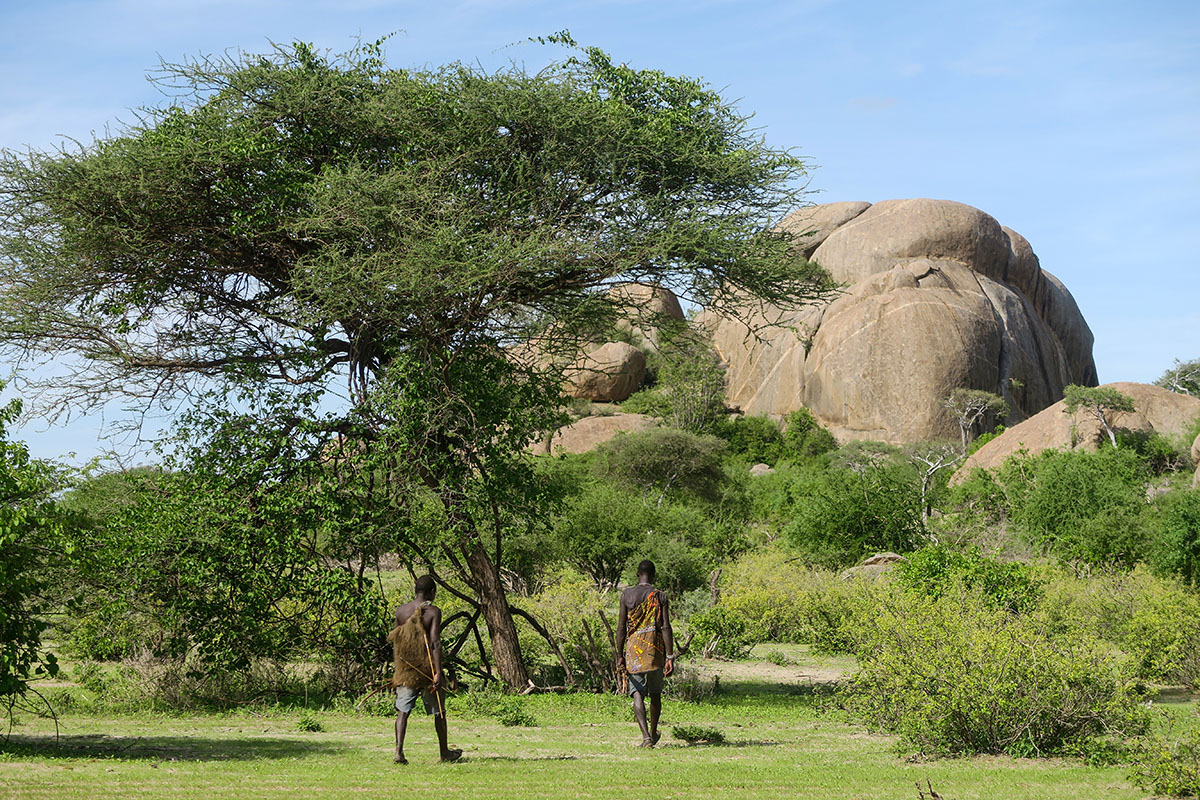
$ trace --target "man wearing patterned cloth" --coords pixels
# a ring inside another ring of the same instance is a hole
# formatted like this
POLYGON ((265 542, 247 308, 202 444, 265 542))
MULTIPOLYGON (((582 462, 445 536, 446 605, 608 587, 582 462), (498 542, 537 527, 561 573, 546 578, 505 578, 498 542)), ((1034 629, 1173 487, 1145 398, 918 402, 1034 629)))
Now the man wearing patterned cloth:
POLYGON ((653 586, 656 574, 655 564, 644 559, 638 566, 638 583, 622 592, 617 632, 618 672, 628 674, 629 691, 633 699, 633 710, 642 734, 642 747, 653 747, 660 739, 658 727, 661 710, 661 695, 664 677, 673 672, 675 658, 673 637, 667 599, 661 591, 653 586), (644 700, 649 697, 649 718, 644 700))

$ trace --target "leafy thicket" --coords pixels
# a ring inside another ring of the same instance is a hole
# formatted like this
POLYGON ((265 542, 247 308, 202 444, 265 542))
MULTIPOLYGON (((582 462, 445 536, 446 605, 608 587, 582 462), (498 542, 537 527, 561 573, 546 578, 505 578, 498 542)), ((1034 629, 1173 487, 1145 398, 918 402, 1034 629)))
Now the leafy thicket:
POLYGON ((899 734, 910 747, 928 754, 999 753, 1025 757, 1070 751, 1102 736, 1139 735, 1148 725, 1148 713, 1131 690, 1133 670, 1107 643, 1078 629, 1054 630, 1040 613, 1012 614, 981 593, 958 584, 938 598, 902 592, 858 622, 855 641, 860 667, 846 701, 851 711, 873 725, 899 734))
POLYGON ((57 583, 53 570, 63 531, 68 524, 68 517, 50 498, 59 485, 57 472, 51 465, 31 458, 24 444, 7 440, 7 429, 20 414, 21 404, 15 400, 0 408, 0 706, 10 717, 16 705, 25 705, 31 680, 54 677, 58 672, 57 657, 43 646, 41 638, 46 626, 45 613, 51 610, 57 597, 57 583))

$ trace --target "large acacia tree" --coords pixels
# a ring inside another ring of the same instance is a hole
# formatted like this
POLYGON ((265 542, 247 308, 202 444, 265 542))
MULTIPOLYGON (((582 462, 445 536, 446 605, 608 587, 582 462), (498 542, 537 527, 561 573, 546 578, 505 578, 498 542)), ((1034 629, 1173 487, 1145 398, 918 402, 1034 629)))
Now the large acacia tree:
POLYGON ((417 70, 390 69, 377 42, 331 57, 300 43, 268 52, 165 65, 156 77, 171 99, 111 135, 48 152, 4 152, 0 158, 0 337, 20 357, 59 359, 51 396, 85 406, 121 393, 150 403, 205 389, 248 391, 282 385, 338 392, 342 411, 327 423, 342 453, 367 454, 365 469, 396 493, 398 512, 427 524, 404 525, 414 556, 455 571, 483 607, 501 677, 513 686, 527 681, 500 576, 504 530, 539 500, 523 447, 556 423, 560 358, 512 359, 510 346, 536 336, 541 352, 570 346, 611 321, 617 281, 656 283, 717 310, 749 295, 783 306, 809 301, 829 288, 825 278, 771 224, 800 201, 801 160, 767 146, 741 113, 701 81, 630 68, 560 35, 570 57, 533 74, 516 65, 492 73, 464 63, 417 70), (436 513, 412 497, 436 498, 436 513))

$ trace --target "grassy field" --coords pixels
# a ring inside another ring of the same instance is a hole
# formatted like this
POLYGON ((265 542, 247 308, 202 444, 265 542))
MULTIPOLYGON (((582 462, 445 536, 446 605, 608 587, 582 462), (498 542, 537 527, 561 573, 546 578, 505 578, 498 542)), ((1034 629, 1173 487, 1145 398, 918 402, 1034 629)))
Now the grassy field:
POLYGON ((1129 784, 1122 767, 1092 767, 1066 760, 1023 760, 995 757, 920 761, 898 756, 893 738, 866 733, 834 712, 822 712, 811 688, 847 667, 846 663, 809 661, 799 649, 771 647, 797 663, 769 664, 761 647, 752 661, 703 667, 722 676, 720 694, 704 702, 666 701, 664 741, 655 750, 642 750, 625 699, 608 696, 585 695, 529 697, 522 706, 537 722, 536 727, 504 727, 464 699, 450 700, 450 742, 466 751, 463 762, 439 765, 430 721, 414 717, 406 747, 409 766, 391 764, 391 718, 350 712, 308 711, 324 730, 302 733, 298 725, 303 709, 268 709, 187 716, 65 716, 57 744, 52 722, 26 718, 0 752, 0 798, 56 798, 293 798, 315 796, 388 796, 419 791, 447 798, 534 798, 695 797, 916 799, 915 782, 928 780, 945 799, 1143 798, 1147 794, 1129 784), (727 737, 727 744, 689 746, 670 737, 671 724, 713 725, 727 737))

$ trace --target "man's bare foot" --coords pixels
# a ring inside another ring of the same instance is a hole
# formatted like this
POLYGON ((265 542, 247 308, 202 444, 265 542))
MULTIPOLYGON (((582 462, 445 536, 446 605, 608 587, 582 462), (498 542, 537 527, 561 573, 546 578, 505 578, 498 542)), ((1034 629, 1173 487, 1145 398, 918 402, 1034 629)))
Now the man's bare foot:
POLYGON ((408 764, 407 759, 402 755, 398 754, 394 756, 394 763, 397 764, 404 765, 408 764))
POLYGON ((639 747, 646 748, 653 748, 655 743, 652 739, 648 738, 644 738, 639 746, 639 747))
POLYGON ((443 753, 440 760, 444 763, 451 763, 459 760, 462 756, 463 751, 460 749, 450 749, 443 753))

